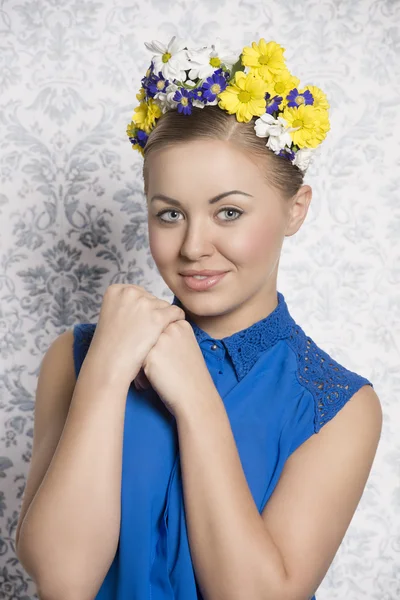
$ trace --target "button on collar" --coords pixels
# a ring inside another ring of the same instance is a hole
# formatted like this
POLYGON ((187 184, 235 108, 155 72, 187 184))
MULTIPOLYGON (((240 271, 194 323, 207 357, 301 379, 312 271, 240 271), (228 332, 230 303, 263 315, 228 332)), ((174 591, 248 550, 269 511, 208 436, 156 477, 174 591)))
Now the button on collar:
MULTIPOLYGON (((220 350, 217 354, 225 355, 225 348, 232 360, 239 381, 249 372, 261 354, 282 339, 289 338, 292 334, 294 327, 300 328, 291 316, 283 294, 277 291, 278 304, 273 311, 264 318, 254 323, 250 326, 218 341, 221 345, 216 344, 214 339, 210 339, 210 335, 188 319, 192 326, 198 342, 206 344, 207 349, 220 350)), ((172 303, 182 307, 180 300, 175 295, 172 303)))

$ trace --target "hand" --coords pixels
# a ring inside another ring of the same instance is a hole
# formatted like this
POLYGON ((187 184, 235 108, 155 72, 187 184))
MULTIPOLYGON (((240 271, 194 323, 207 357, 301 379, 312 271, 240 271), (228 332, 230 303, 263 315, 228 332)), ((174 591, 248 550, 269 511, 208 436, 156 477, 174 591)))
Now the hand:
POLYGON ((191 402, 195 402, 199 394, 208 394, 215 391, 215 386, 190 323, 185 320, 178 320, 169 324, 160 335, 155 345, 151 348, 144 361, 140 374, 137 378, 139 386, 146 387, 150 384, 171 413, 176 417, 185 410, 190 410, 191 402))
POLYGON ((99 318, 88 353, 96 355, 106 376, 119 381, 125 378, 128 386, 137 375, 147 355, 162 333, 171 323, 185 319, 185 312, 180 308, 156 297, 142 287, 128 284, 113 284, 108 287, 104 295, 99 318))

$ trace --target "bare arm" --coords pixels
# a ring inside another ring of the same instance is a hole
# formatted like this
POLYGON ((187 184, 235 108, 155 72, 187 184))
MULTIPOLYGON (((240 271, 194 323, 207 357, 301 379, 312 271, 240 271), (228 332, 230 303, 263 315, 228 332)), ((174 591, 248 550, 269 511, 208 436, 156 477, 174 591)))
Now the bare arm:
POLYGON ((224 405, 218 394, 212 391, 192 398, 179 412, 177 420, 185 507, 190 547, 195 571, 204 600, 234 600, 246 598, 253 600, 305 600, 312 597, 326 574, 340 545, 359 502, 369 475, 381 433, 382 413, 379 399, 372 388, 365 385, 356 393, 329 423, 305 442, 287 460, 275 490, 260 515, 248 487, 224 405))
POLYGON ((76 383, 64 428, 50 465, 21 525, 17 548, 17 555, 25 569, 34 579, 43 600, 62 600, 70 598, 81 600, 94 598, 114 558, 118 543, 120 526, 120 504, 123 430, 126 399, 128 387, 124 378, 119 382, 118 377, 112 378, 107 376, 95 353, 89 349, 76 383))

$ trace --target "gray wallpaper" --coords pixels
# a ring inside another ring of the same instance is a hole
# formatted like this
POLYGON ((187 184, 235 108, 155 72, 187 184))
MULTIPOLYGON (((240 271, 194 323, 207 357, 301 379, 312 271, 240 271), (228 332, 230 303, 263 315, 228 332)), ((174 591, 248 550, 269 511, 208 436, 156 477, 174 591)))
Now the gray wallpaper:
POLYGON ((155 39, 168 42, 173 35, 186 36, 194 47, 212 43, 217 35, 237 49, 261 37, 283 44, 288 65, 303 83, 317 85, 329 96, 331 129, 304 181, 313 187, 313 198, 306 221, 296 235, 285 240, 277 289, 283 292, 294 317, 315 341, 349 368, 362 373, 372 381, 385 411, 382 438, 364 495, 334 561, 318 591, 318 600, 395 600, 400 598, 400 447, 399 443, 400 411, 400 188, 399 111, 400 71, 400 2, 392 0, 259 0, 247 1, 229 0, 120 2, 56 0, 1 0, 0 5, 0 409, 0 600, 35 599, 35 586, 16 558, 14 544, 15 530, 31 456, 36 382, 41 360, 52 339, 78 322, 96 322, 106 287, 118 282, 139 284, 168 301, 173 297, 158 273, 149 250, 140 154, 132 150, 125 131, 137 102, 135 94, 152 57, 143 42, 155 39))

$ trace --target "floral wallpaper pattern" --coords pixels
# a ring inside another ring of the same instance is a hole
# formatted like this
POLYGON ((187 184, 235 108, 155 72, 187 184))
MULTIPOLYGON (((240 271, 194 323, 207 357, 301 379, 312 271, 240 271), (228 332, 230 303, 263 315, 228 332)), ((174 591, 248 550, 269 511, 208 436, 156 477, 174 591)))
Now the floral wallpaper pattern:
POLYGON ((324 90, 330 102, 331 129, 305 179, 313 187, 313 198, 306 221, 296 235, 286 239, 282 252, 278 289, 283 292, 294 317, 314 340, 349 368, 362 373, 372 381, 385 411, 382 438, 366 490, 340 548, 317 594, 318 600, 395 600, 400 598, 400 447, 399 443, 400 411, 400 146, 400 2, 396 0, 211 0, 149 0, 145 4, 124 0, 0 0, 0 14, 0 440, 0 600, 26 600, 37 597, 35 585, 15 556, 15 531, 31 457, 36 383, 41 360, 52 340, 77 322, 96 322, 106 287, 116 282, 142 285, 154 294, 171 301, 172 294, 159 275, 149 250, 140 156, 131 149, 125 130, 137 101, 135 95, 151 58, 143 43, 155 39, 167 42, 173 35, 186 36, 193 46, 209 45, 219 35, 236 50, 262 37, 284 45, 287 63, 304 84, 311 83, 324 90))

